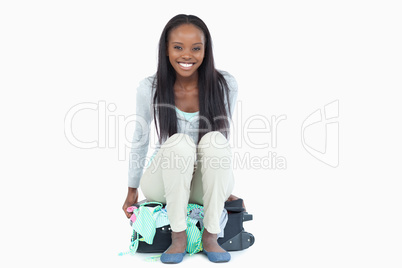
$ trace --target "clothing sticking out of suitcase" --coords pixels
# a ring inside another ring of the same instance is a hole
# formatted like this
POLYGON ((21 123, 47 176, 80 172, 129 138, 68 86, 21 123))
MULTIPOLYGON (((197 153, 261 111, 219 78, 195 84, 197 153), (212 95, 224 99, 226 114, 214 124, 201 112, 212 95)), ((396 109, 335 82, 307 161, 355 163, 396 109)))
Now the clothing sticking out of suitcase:
MULTIPOLYGON (((253 235, 245 231, 243 226, 243 222, 252 220, 253 216, 244 211, 244 208, 242 207, 243 201, 242 199, 225 202, 225 209, 227 210, 228 216, 227 222, 224 229, 224 236, 218 239, 218 242, 225 251, 236 251, 246 249, 253 245, 255 240, 253 235)), ((156 230, 152 245, 140 240, 136 252, 145 253, 161 253, 167 250, 171 243, 171 229, 169 224, 155 229, 156 230)), ((132 237, 132 243, 137 236, 135 230, 132 237)), ((145 200, 135 205, 138 206, 145 202, 145 200)))

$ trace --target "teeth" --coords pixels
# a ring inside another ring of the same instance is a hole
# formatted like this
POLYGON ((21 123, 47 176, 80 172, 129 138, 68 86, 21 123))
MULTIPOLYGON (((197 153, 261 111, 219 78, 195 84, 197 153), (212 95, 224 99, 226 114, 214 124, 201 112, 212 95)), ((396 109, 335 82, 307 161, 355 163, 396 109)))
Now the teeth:
POLYGON ((190 67, 194 64, 193 63, 189 64, 183 63, 179 63, 181 66, 186 67, 190 67))

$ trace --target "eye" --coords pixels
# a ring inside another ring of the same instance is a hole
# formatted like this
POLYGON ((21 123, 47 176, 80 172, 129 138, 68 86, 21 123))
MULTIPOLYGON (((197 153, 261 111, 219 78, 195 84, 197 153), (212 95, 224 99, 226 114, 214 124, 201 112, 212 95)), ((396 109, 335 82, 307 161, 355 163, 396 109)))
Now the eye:
POLYGON ((201 47, 196 47, 194 48, 193 49, 193 50, 198 51, 202 50, 201 49, 201 47))
POLYGON ((182 50, 181 49, 183 48, 181 47, 176 45, 175 47, 174 45, 174 49, 182 50))

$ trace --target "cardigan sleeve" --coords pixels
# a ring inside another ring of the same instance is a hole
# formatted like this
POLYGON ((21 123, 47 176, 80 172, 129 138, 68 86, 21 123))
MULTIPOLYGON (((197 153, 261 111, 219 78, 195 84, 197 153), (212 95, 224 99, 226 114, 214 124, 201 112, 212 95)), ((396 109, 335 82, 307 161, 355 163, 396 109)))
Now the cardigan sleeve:
POLYGON ((142 80, 137 88, 136 97, 136 101, 135 128, 132 140, 130 153, 129 155, 128 186, 131 188, 138 188, 139 186, 145 164, 146 157, 148 150, 149 141, 151 125, 153 115, 152 104, 152 77, 149 77, 142 80))
MULTIPOLYGON (((225 107, 229 120, 229 124, 232 125, 233 121, 233 115, 236 107, 238 92, 238 85, 236 80, 233 75, 225 71, 220 71, 220 72, 224 77, 228 85, 229 91, 229 95, 228 97, 229 101, 229 105, 228 107, 228 102, 225 95, 225 101, 224 99, 225 107), (229 108, 230 106, 230 110, 229 112, 229 108)), ((231 133, 229 133, 229 135, 228 139, 230 139, 231 133)))
POLYGON ((227 111, 230 118, 231 120, 236 106, 236 105, 238 93, 238 85, 236 80, 233 75, 225 71, 220 71, 221 73, 224 77, 228 85, 229 89, 229 99, 230 111, 231 113, 229 115, 229 111, 228 104, 226 98, 225 99, 225 107, 227 111))

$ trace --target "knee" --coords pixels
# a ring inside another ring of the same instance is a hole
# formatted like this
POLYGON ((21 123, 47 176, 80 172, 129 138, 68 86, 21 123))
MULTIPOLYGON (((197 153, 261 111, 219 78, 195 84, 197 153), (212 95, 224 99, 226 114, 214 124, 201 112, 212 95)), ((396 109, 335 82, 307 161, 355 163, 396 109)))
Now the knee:
POLYGON ((204 153, 211 153, 215 155, 218 154, 231 154, 231 150, 230 145, 228 141, 224 135, 221 132, 217 131, 213 131, 206 133, 201 139, 198 145, 199 150, 204 153))
POLYGON ((162 148, 169 151, 173 150, 176 154, 185 155, 194 155, 196 151, 196 147, 194 142, 190 136, 186 134, 182 133, 176 133, 168 138, 165 142, 161 147, 162 148))

